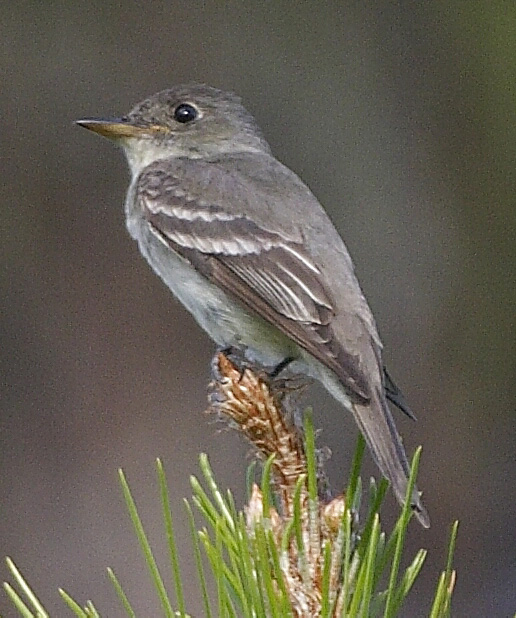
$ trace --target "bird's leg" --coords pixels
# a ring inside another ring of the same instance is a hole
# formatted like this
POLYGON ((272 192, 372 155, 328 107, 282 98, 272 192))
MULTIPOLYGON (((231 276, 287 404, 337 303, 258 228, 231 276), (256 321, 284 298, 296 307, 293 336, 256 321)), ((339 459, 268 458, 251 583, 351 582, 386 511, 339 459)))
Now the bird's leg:
MULTIPOLYGON (((239 370, 242 376, 244 373, 247 366, 255 371, 259 369, 246 361, 245 353, 233 346, 228 346, 223 348, 219 348, 214 356, 212 370, 216 376, 217 374, 217 360, 218 354, 222 354, 228 358, 239 370)), ((268 370, 263 367, 261 369, 269 380, 275 380, 279 375, 294 359, 294 357, 288 356, 283 359, 275 366, 268 370)))
POLYGON ((294 360, 294 357, 286 357, 271 370, 268 375, 272 379, 273 379, 277 378, 280 373, 294 360))
POLYGON ((218 355, 221 354, 225 356, 239 372, 241 381, 247 366, 244 353, 239 348, 232 346, 218 348, 212 361, 212 371, 217 379, 221 376, 218 375, 218 355))

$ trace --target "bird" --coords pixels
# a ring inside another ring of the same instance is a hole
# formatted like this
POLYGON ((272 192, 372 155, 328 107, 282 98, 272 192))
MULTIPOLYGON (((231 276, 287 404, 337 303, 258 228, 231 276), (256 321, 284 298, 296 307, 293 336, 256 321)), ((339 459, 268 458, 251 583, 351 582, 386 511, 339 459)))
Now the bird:
MULTIPOLYGON (((387 478, 400 505, 405 501, 410 467, 388 401, 413 416, 403 396, 384 366, 381 343, 374 317, 359 284, 349 252, 325 210, 304 182, 292 171, 275 158, 259 126, 237 95, 202 84, 183 84, 161 91, 138 103, 127 115, 115 118, 83 118, 76 123, 115 142, 123 149, 132 175, 125 202, 126 225, 144 257, 176 297, 220 348, 240 350, 246 359, 263 367, 282 367, 288 364, 290 371, 316 379, 353 416, 381 473, 387 478)), ((416 487, 410 498, 410 506, 420 523, 427 528, 431 522, 416 487)))

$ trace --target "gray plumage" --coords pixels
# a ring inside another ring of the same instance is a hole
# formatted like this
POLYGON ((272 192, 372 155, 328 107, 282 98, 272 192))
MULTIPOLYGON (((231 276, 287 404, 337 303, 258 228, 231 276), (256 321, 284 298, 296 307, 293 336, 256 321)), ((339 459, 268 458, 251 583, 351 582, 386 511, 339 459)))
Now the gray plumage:
MULTIPOLYGON (((409 466, 387 402, 387 397, 411 415, 400 391, 384 369, 381 354, 382 348, 373 316, 359 286, 348 251, 321 205, 302 181, 275 158, 252 117, 235 96, 204 86, 182 86, 156 94, 134 108, 129 115, 117 121, 80 121, 81 125, 118 140, 125 150, 133 176, 126 200, 127 227, 150 264, 218 345, 240 348, 251 360, 272 368, 286 357, 293 357, 292 370, 315 377, 352 413, 382 473, 388 478, 400 503, 405 499, 409 466)), ((423 526, 430 524, 416 488, 410 502, 423 526)))

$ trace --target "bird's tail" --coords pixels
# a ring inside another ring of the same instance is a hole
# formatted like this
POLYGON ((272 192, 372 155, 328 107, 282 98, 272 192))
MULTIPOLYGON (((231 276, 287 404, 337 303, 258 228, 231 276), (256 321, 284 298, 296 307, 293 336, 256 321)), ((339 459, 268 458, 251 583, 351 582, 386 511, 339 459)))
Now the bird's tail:
MULTIPOLYGON (((357 423, 376 462, 382 473, 389 481, 396 497, 400 504, 404 503, 408 484, 409 466, 401 439, 397 431, 385 396, 377 390, 372 393, 371 399, 365 404, 353 403, 353 412, 357 423)), ((419 492, 415 486, 411 499, 411 506, 417 518, 426 529, 431 525, 428 514, 421 502, 419 492)))

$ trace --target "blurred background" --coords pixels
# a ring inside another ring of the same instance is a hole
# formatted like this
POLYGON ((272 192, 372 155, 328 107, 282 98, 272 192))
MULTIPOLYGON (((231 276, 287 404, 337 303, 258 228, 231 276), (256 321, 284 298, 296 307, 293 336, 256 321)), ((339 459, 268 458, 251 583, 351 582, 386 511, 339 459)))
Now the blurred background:
MULTIPOLYGON (((409 453, 423 444, 419 483, 433 521, 430 531, 411 526, 409 551, 425 546, 430 554, 404 616, 427 616, 453 519, 461 519, 455 565, 458 570, 454 616, 510 616, 516 609, 515 314, 516 4, 508 2, 238 2, 38 2, 5 3, 0 26, 1 235, 0 556, 12 556, 53 615, 65 615, 56 591, 59 585, 83 603, 91 597, 103 616, 122 616, 104 569, 113 566, 140 616, 160 615, 123 504, 115 470, 124 467, 160 560, 166 562, 153 460, 162 456, 169 476, 192 614, 202 614, 181 498, 190 496, 189 475, 198 471, 198 453, 207 452, 222 486, 230 486, 242 505, 248 448, 235 433, 221 432, 204 413, 212 344, 144 262, 125 229, 122 206, 129 178, 123 156, 109 143, 73 125, 77 117, 122 114, 147 95, 176 83, 198 81, 238 92, 263 129, 277 157, 296 171, 324 204, 347 243, 385 343, 385 359, 420 420, 396 419, 409 453)), ((334 451, 328 470, 335 490, 344 486, 356 436, 354 422, 315 389, 307 399, 315 403, 321 442, 334 451)), ((386 523, 393 520, 398 508, 390 497, 384 508, 386 523)), ((4 596, 0 596, 0 614, 14 615, 4 596)), ((0 578, 9 577, 2 561, 0 578)), ((369 461, 364 473, 376 472, 369 461)))

